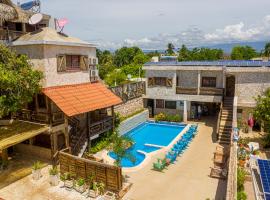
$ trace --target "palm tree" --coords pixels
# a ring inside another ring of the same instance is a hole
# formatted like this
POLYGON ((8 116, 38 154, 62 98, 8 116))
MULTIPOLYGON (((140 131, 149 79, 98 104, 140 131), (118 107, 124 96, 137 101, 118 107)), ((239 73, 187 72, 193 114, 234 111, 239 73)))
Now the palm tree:
POLYGON ((268 57, 269 59, 270 55, 270 42, 269 42, 265 44, 264 53, 264 55, 268 57))
POLYGON ((173 44, 172 43, 168 43, 167 47, 166 54, 170 55, 174 55, 174 50, 175 48, 173 44))
POLYGON ((111 137, 111 143, 110 150, 113 151, 116 156, 115 163, 116 166, 121 166, 121 162, 125 157, 133 163, 137 162, 136 161, 136 159, 134 155, 127 151, 128 148, 133 145, 134 142, 133 142, 132 138, 125 136, 119 136, 118 132, 117 131, 113 133, 111 137))

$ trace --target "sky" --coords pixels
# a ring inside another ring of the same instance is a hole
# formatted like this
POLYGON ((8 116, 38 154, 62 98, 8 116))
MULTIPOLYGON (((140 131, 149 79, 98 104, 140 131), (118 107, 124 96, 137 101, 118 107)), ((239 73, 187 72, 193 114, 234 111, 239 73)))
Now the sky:
MULTIPOLYGON (((177 47, 185 44, 190 47, 195 46, 248 41, 263 41, 270 40, 270 0, 41 0, 42 6, 42 12, 57 18, 67 18, 69 22, 63 31, 68 34, 96 44, 101 48, 106 49, 114 49, 123 46, 138 46, 145 49, 164 49, 170 41, 177 47)), ((27 0, 21 0, 22 3, 27 0)))

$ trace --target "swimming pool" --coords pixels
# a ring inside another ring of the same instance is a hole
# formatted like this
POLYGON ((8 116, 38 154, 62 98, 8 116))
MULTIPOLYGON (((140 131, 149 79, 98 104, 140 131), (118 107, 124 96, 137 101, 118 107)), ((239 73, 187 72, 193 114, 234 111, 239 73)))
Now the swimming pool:
MULTIPOLYGON (((122 160, 121 165, 123 167, 134 167, 140 164, 145 158, 145 154, 158 150, 163 147, 168 146, 179 134, 184 129, 186 125, 182 124, 160 123, 150 122, 146 122, 133 129, 124 135, 132 138, 135 143, 132 147, 127 150, 130 153, 135 156, 137 162, 133 163, 129 160, 125 158, 122 160)), ((109 152, 109 156, 115 160, 116 156, 113 152, 109 152)))

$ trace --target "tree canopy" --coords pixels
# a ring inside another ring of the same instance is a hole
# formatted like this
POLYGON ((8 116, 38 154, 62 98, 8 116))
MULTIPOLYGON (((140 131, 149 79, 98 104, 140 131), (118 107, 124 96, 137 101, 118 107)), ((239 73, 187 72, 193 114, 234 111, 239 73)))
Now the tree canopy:
POLYGON ((266 43, 264 48, 264 52, 263 52, 265 56, 270 57, 270 42, 266 43))
POLYGON ((32 100, 33 96, 39 92, 41 87, 40 82, 43 76, 41 72, 33 69, 31 65, 27 60, 27 57, 23 55, 18 56, 12 51, 6 47, 0 44, 0 118, 8 115, 21 109, 24 105, 32 100))
POLYGON ((219 60, 223 58, 223 50, 219 49, 201 48, 194 48, 190 50, 184 45, 183 44, 178 53, 179 53, 178 57, 178 61, 199 61, 208 60, 210 61, 215 60, 219 60))
POLYGON ((270 87, 265 93, 263 96, 258 96, 256 99, 257 104, 255 109, 254 112, 254 116, 256 119, 264 122, 264 127, 267 132, 270 133, 270 87))
POLYGON ((167 55, 171 56, 175 54, 174 51, 175 48, 173 44, 172 43, 168 43, 166 53, 167 55))
POLYGON ((249 46, 235 46, 232 50, 231 55, 231 59, 234 60, 250 60, 250 59, 255 57, 259 55, 258 54, 255 49, 249 46))

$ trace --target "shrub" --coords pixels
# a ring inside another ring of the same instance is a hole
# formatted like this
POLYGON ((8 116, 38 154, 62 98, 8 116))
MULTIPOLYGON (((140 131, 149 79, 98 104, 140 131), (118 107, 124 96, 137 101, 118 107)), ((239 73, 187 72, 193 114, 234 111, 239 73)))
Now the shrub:
POLYGON ((109 144, 109 140, 105 138, 104 138, 101 140, 92 147, 89 149, 89 153, 94 154, 106 148, 109 144))
POLYGON ((246 172, 243 168, 238 167, 237 170, 237 190, 239 191, 244 190, 244 184, 245 180, 246 172))
POLYGON ((243 191, 238 191, 237 194, 237 200, 246 200, 247 198, 247 194, 243 191))
POLYGON ((166 115, 164 113, 160 113, 154 116, 156 122, 157 121, 165 121, 166 119, 166 115))
POLYGON ((57 176, 59 172, 58 171, 57 167, 55 166, 50 169, 49 170, 49 174, 55 176, 56 174, 57 176))
POLYGON ((263 139, 263 147, 265 148, 269 148, 270 146, 270 133, 269 133, 265 135, 263 139))

